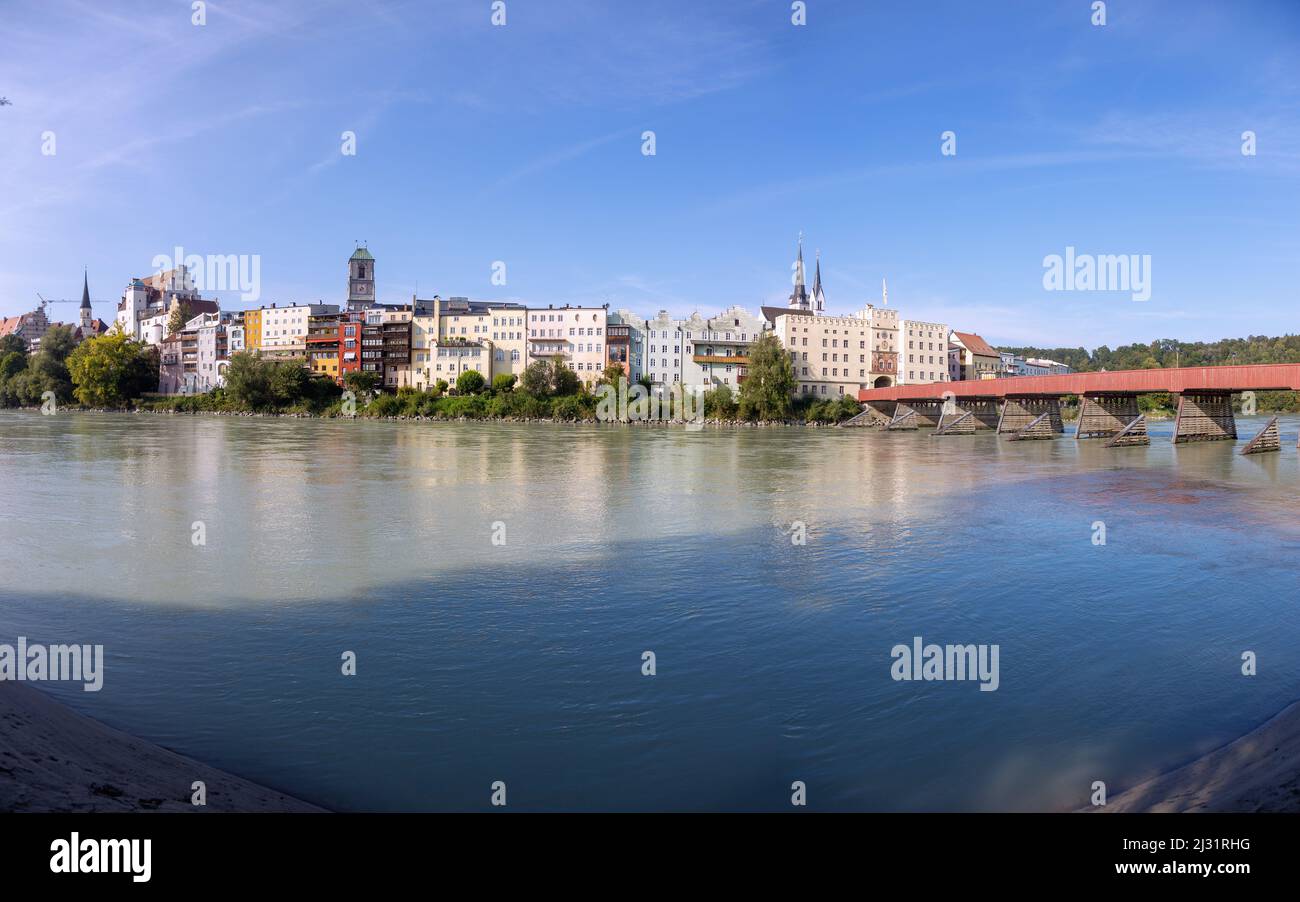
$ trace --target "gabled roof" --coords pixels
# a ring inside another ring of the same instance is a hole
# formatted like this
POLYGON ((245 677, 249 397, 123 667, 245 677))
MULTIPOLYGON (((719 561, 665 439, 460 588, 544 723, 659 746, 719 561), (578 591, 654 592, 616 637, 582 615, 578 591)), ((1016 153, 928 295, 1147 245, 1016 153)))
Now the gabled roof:
POLYGON ((966 333, 953 330, 954 334, 963 345, 974 354, 981 356, 1000 357, 999 352, 994 349, 981 337, 974 333, 966 333))

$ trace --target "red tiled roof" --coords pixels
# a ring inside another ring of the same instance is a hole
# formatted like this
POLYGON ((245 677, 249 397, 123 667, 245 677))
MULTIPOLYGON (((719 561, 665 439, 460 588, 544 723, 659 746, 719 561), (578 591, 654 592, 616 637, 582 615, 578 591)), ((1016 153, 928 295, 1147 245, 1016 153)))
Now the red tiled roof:
POLYGON ((999 352, 994 349, 981 337, 976 334, 959 332, 954 330, 954 333, 962 344, 974 354, 981 356, 1000 357, 999 352))

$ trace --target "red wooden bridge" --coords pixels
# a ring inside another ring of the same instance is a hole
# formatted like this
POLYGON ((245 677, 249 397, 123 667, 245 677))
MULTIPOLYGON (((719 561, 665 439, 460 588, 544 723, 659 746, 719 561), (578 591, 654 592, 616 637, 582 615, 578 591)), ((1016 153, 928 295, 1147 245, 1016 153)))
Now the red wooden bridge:
MULTIPOLYGON (((1052 438, 1064 432, 1059 402, 1064 395, 1078 395, 1081 409, 1075 439, 1105 438, 1111 447, 1149 444, 1144 416, 1138 412, 1137 395, 1162 392, 1178 395, 1179 404, 1173 439, 1177 443, 1238 438, 1231 400, 1233 393, 1300 389, 1300 364, 1266 364, 1138 370, 931 383, 860 390, 859 398, 868 408, 862 417, 888 423, 890 430, 934 426, 938 435, 969 434, 984 428, 1010 434, 1013 439, 1052 438)), ((1248 446, 1246 454, 1279 449, 1275 417, 1248 446)))

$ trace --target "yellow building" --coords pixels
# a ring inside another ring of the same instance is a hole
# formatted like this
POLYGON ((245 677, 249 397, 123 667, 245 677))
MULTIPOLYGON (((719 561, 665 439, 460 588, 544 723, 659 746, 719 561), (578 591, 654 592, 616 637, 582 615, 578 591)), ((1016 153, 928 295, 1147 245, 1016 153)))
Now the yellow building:
POLYGON ((260 351, 262 344, 262 322, 260 309, 246 310, 243 317, 244 323, 244 347, 247 352, 260 351))

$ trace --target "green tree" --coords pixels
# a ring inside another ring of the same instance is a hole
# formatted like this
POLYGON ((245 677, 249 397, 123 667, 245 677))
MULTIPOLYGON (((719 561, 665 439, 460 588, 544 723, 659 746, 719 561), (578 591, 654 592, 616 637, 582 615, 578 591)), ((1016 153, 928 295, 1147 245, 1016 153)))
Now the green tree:
POLYGON ((309 394, 310 372, 301 360, 290 359, 272 361, 270 365, 269 384, 272 404, 276 407, 289 407, 306 400, 309 394))
POLYGON ((231 356, 225 379, 226 393, 237 406, 252 410, 263 410, 271 406, 272 400, 269 363, 252 352, 237 352, 231 356))
POLYGON ((523 374, 520 383, 522 390, 535 397, 542 398, 547 397, 551 391, 551 373, 549 365, 544 361, 538 360, 528 365, 523 374))
POLYGON ((174 298, 169 312, 167 326, 168 336, 182 331, 186 322, 192 318, 191 308, 189 304, 183 302, 178 298, 174 298))
POLYGON ((555 396, 567 396, 579 394, 582 389, 582 383, 577 373, 573 370, 561 359, 557 359, 552 362, 551 373, 551 387, 555 396))
POLYGON ((346 388, 352 391, 358 399, 368 399, 378 389, 380 378, 376 372, 370 371, 357 370, 345 374, 343 382, 346 388))
POLYGON ((791 404, 790 395, 796 383, 791 362, 786 352, 775 335, 764 331, 749 349, 746 381, 741 385, 738 412, 742 418, 750 420, 778 420, 786 418, 790 414, 791 404))
POLYGON ((706 417, 726 420, 733 419, 736 415, 738 406, 729 385, 721 384, 704 394, 704 413, 706 417))
POLYGON ((17 335, 10 334, 0 337, 0 356, 13 352, 19 353, 25 356, 27 352, 26 342, 17 335))
POLYGON ((486 383, 482 374, 474 370, 467 370, 458 375, 456 382, 456 389, 458 394, 463 395, 469 395, 476 394, 482 391, 486 383))
POLYGON ((621 365, 615 364, 609 364, 604 370, 596 383, 598 385, 608 384, 614 386, 618 386, 619 380, 627 377, 621 365))
POLYGON ((27 363, 26 354, 15 351, 0 352, 0 383, 26 369, 27 363))
POLYGON ((45 391, 53 391, 58 401, 66 403, 73 399, 73 385, 65 362, 77 344, 70 326, 56 326, 47 330, 42 337, 39 351, 29 359, 28 368, 30 372, 29 395, 27 403, 38 403, 29 396, 31 391, 36 391, 36 400, 45 391))
POLYGON ((492 381, 492 389, 494 393, 502 393, 512 391, 518 378, 513 374, 502 373, 495 376, 492 381))
POLYGON ((143 345, 119 333, 85 339, 67 358, 67 365, 74 388, 74 396, 81 404, 94 407, 122 407, 139 393, 142 373, 141 360, 149 358, 143 345))

